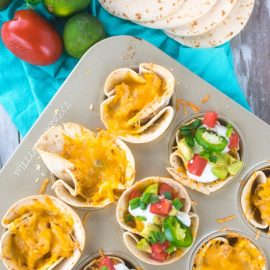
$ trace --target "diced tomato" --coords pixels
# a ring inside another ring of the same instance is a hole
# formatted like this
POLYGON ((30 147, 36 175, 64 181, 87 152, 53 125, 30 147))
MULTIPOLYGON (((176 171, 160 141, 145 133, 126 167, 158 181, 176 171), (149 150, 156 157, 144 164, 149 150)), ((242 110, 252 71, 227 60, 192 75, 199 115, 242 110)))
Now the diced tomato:
POLYGON ((159 189, 159 195, 164 195, 165 192, 167 192, 171 193, 173 199, 174 197, 175 199, 175 191, 172 187, 165 183, 161 183, 163 184, 160 184, 159 189))
POLYGON ((169 200, 165 199, 160 199, 157 203, 151 204, 150 209, 150 211, 151 213, 163 216, 168 216, 169 213, 172 207, 171 202, 169 200))
POLYGON ((208 161, 197 154, 195 154, 193 159, 189 162, 188 167, 188 171, 193 174, 197 176, 201 176, 206 166, 208 161))
POLYGON ((166 251, 170 244, 167 240, 166 242, 162 244, 160 243, 156 243, 151 246, 152 251, 151 253, 151 257, 155 260, 162 262, 166 260, 167 259, 169 255, 166 251))
POLYGON ((239 148, 239 139, 240 141, 239 136, 237 133, 233 133, 229 139, 229 143, 228 146, 231 150, 232 149, 238 150, 239 148))
POLYGON ((110 270, 116 270, 112 262, 109 257, 105 256, 106 257, 103 257, 99 265, 100 268, 105 267, 109 268, 107 269, 110 270))
POLYGON ((142 192, 140 190, 136 190, 136 189, 132 191, 130 195, 130 200, 135 199, 133 198, 141 197, 142 196, 142 192))
POLYGON ((210 112, 206 113, 203 119, 203 124, 210 128, 213 128, 216 124, 218 118, 218 114, 215 112, 210 112))

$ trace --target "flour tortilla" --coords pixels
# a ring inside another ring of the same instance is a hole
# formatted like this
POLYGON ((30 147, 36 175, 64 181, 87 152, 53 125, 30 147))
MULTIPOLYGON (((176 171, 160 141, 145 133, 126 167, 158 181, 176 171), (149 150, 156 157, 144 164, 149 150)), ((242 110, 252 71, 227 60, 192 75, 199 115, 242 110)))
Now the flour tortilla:
POLYGON ((190 47, 199 48, 207 48, 219 46, 225 43, 230 40, 234 37, 245 27, 252 12, 254 6, 255 0, 239 0, 234 7, 228 17, 215 27, 211 30, 201 35, 188 37, 182 37, 174 35, 170 33, 165 32, 167 35, 183 45, 190 47))
POLYGON ((167 32, 177 36, 194 36, 203 34, 210 30, 214 28, 224 20, 229 14, 235 5, 237 1, 238 0, 219 0, 207 14, 187 24, 177 27, 170 29, 166 29, 167 32))
POLYGON ((145 0, 99 0, 104 9, 113 15, 127 20, 142 21, 146 21, 157 20, 165 17, 171 14, 179 7, 180 7, 184 0, 145 0))
MULTIPOLYGON (((167 167, 167 170, 172 177, 186 187, 191 188, 189 189, 195 190, 203 194, 208 195, 218 190, 219 190, 232 180, 233 176, 228 176, 226 179, 222 180, 218 180, 213 182, 207 183, 202 183, 192 179, 188 177, 186 173, 177 171, 179 168, 184 166, 186 170, 187 169, 187 165, 183 156, 181 152, 178 149, 171 153, 170 158, 170 163, 171 167, 167 167)), ((241 158, 238 152, 233 152, 234 156, 237 160, 241 160, 241 158)), ((175 140, 178 145, 179 137, 179 131, 178 129, 175 135, 175 140)), ((195 121, 197 118, 196 118, 187 123, 184 125, 188 125, 195 121)), ((202 120, 202 118, 199 118, 200 119, 202 120)))
POLYGON ((263 230, 268 228, 269 226, 261 219, 260 214, 257 213, 256 206, 252 203, 252 199, 251 198, 252 194, 256 189, 256 187, 260 184, 266 183, 267 179, 263 171, 257 171, 252 174, 252 175, 247 181, 243 189, 241 197, 241 204, 243 212, 248 221, 254 226, 259 229, 263 230))
POLYGON ((174 92, 175 79, 172 73, 167 69, 159 65, 148 63, 140 63, 138 73, 131 69, 127 68, 121 68, 113 71, 106 79, 104 87, 104 92, 107 97, 102 103, 100 107, 101 120, 108 130, 108 125, 107 120, 109 117, 105 112, 105 106, 109 104, 113 100, 115 93, 115 86, 124 81, 124 80, 128 73, 136 81, 143 81, 144 79, 140 75, 147 73, 154 72, 164 80, 166 90, 162 96, 146 106, 136 115, 141 124, 135 134, 124 134, 126 135, 117 134, 121 140, 132 143, 146 143, 155 140, 163 134, 172 122, 174 115, 174 108, 169 105, 171 99, 174 92))
POLYGON ((185 0, 185 1, 175 12, 168 16, 162 19, 149 21, 147 22, 140 22, 138 23, 142 25, 150 28, 163 29, 168 29, 182 26, 183 25, 190 23, 195 20, 205 15, 210 11, 217 1, 218 0, 185 0))
MULTIPOLYGON (((94 205, 83 198, 78 193, 77 182, 75 174, 73 171, 76 169, 75 165, 60 155, 63 150, 64 144, 64 135, 67 135, 71 137, 82 136, 86 134, 93 136, 95 133, 84 127, 74 123, 66 123, 62 126, 53 126, 41 136, 35 145, 34 148, 40 155, 43 161, 51 172, 58 178, 54 183, 52 187, 58 197, 66 203, 78 208, 97 209, 104 207, 112 202, 108 199, 103 201, 98 205, 94 205)), ((134 182, 135 174, 135 163, 134 158, 130 150, 126 144, 117 138, 114 143, 126 153, 127 165, 125 178, 126 182, 125 185, 118 186, 119 190, 123 190, 134 182)))
POLYGON ((163 265, 170 264, 180 259, 188 252, 191 247, 179 250, 173 254, 169 259, 164 262, 159 262, 152 259, 148 253, 141 251, 136 248, 136 244, 139 240, 140 232, 133 228, 127 225, 124 220, 125 212, 127 211, 129 204, 129 198, 132 191, 137 189, 142 190, 155 183, 164 183, 169 185, 175 189, 180 197, 184 199, 184 205, 181 211, 188 213, 192 221, 191 225, 191 229, 194 240, 195 241, 197 234, 199 223, 199 217, 195 213, 191 212, 192 210, 191 200, 185 188, 179 183, 169 178, 159 177, 148 177, 137 182, 131 187, 124 192, 119 200, 116 211, 117 220, 119 224, 125 231, 123 234, 123 238, 126 245, 132 254, 144 262, 153 265, 163 265))
MULTIPOLYGON (((18 269, 16 258, 12 258, 12 248, 10 248, 10 242, 12 235, 9 231, 10 223, 7 223, 7 219, 12 222, 17 216, 15 211, 20 208, 27 205, 32 205, 36 201, 44 201, 46 197, 50 198, 53 202, 63 213, 70 214, 74 221, 74 239, 78 242, 79 246, 74 251, 71 257, 64 259, 61 258, 52 265, 48 266, 48 270, 53 270, 51 269, 57 268, 57 270, 71 270, 79 260, 85 244, 85 233, 84 228, 82 222, 76 212, 70 207, 64 203, 60 200, 54 197, 46 195, 34 195, 25 198, 17 202, 11 206, 4 216, 1 222, 3 226, 6 230, 2 236, 0 244, 0 254, 7 269, 10 270, 18 269)), ((26 267, 19 270, 28 270, 26 267)))

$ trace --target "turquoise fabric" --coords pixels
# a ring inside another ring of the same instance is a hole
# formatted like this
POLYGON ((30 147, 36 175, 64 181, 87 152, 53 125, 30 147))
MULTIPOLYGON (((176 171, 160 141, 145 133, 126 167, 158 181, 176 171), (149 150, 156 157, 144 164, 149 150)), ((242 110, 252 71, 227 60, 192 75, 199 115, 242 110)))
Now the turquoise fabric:
MULTIPOLYGON (((60 59, 54 64, 46 67, 34 66, 20 60, 14 56, 8 51, 0 39, 0 102, 6 110, 22 135, 25 135, 51 99, 57 90, 69 74, 76 64, 78 60, 68 57, 64 52, 60 59)), ((127 21, 122 20, 112 16, 103 9, 99 4, 97 0, 92 0, 92 14, 98 17, 105 26, 108 36, 125 35, 131 35, 143 38, 161 49, 168 54, 240 104, 249 110, 248 104, 239 85, 236 77, 234 71, 231 49, 229 43, 219 47, 210 49, 193 49, 182 46, 165 35, 162 31, 149 29, 137 25, 127 21)), ((23 0, 13 0, 11 5, 5 10, 0 12, 0 26, 6 21, 12 18, 16 10, 27 8, 23 0)), ((61 34, 64 22, 63 20, 57 20, 46 11, 41 3, 34 8, 54 24, 61 34)))

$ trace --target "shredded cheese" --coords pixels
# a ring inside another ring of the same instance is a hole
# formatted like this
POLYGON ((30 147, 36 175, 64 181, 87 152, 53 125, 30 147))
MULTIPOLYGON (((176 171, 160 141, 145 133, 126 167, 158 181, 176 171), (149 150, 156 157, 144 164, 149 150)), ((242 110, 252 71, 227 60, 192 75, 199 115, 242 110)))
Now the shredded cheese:
POLYGON ((108 104, 104 106, 104 113, 107 124, 109 130, 115 134, 120 135, 133 134, 137 134, 139 129, 141 125, 141 120, 149 115, 144 115, 143 111, 147 109, 151 110, 151 104, 159 100, 165 93, 165 82, 155 73, 146 73, 141 76, 141 80, 136 80, 128 73, 127 77, 125 78, 121 84, 115 86, 115 94, 112 100, 108 104))
POLYGON ((269 226, 270 226, 270 180, 268 179, 267 178, 267 182, 259 185, 257 186, 253 196, 252 197, 252 201, 254 204, 258 209, 260 211, 262 220, 269 226))
POLYGON ((57 208, 49 197, 46 197, 44 202, 36 200, 33 204, 23 206, 18 210, 15 213, 11 219, 5 219, 4 223, 10 225, 9 230, 12 234, 12 239, 10 242, 10 256, 18 262, 19 269, 23 266, 30 270, 48 269, 49 266, 52 265, 61 259, 70 257, 77 245, 73 240, 73 226, 74 222, 71 216, 62 212, 57 208))
POLYGON ((200 250, 196 256, 195 261, 193 268, 195 270, 244 270, 260 270, 264 269, 266 262, 265 257, 261 253, 259 249, 255 246, 247 239, 240 237, 229 240, 226 242, 214 240, 208 248, 204 247, 200 250))
POLYGON ((129 165, 127 160, 125 151, 120 148, 116 143, 114 138, 106 131, 103 130, 96 134, 94 133, 88 133, 81 136, 77 136, 74 138, 67 136, 64 137, 65 142, 63 151, 61 155, 66 159, 73 163, 75 167, 73 170, 76 180, 77 190, 80 196, 81 196, 86 200, 94 205, 98 205, 107 200, 114 202, 119 196, 119 189, 123 189, 129 180, 126 176, 126 170, 129 165))

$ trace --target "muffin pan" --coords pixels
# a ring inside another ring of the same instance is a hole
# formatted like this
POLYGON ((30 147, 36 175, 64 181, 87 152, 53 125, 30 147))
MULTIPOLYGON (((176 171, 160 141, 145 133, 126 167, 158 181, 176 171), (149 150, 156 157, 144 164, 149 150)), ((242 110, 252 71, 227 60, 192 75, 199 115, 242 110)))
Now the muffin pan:
MULTIPOLYGON (((90 129, 103 128, 100 118, 99 107, 104 98, 103 89, 105 79, 112 70, 123 67, 135 67, 142 63, 152 62, 168 68, 174 75, 176 79, 175 94, 172 101, 176 113, 173 121, 163 135, 154 141, 146 144, 128 144, 135 158, 136 164, 136 180, 155 175, 170 177, 166 170, 169 165, 170 139, 177 126, 193 113, 192 109, 188 108, 187 113, 177 106, 179 99, 189 101, 199 106, 202 112, 215 111, 233 123, 240 130, 243 137, 245 161, 244 168, 231 182, 220 190, 207 196, 187 189, 196 206, 200 221, 199 231, 195 243, 185 257, 172 264, 158 267, 160 270, 192 269, 192 257, 202 241, 212 234, 227 230, 234 231, 245 235, 265 252, 268 263, 270 259, 270 239, 265 234, 261 234, 249 225, 243 217, 239 203, 239 197, 246 179, 258 165, 270 166, 270 127, 265 123, 227 97, 158 49, 143 40, 127 36, 120 36, 107 39, 99 43, 86 53, 26 137, 13 156, 0 173, 1 186, 0 193, 1 200, 0 213, 1 219, 9 207, 14 203, 24 197, 38 193, 43 179, 52 177, 36 152, 32 149, 34 144, 43 132, 51 125, 58 125, 65 122, 73 122, 84 125, 90 129), (202 102, 207 95, 209 99, 206 103, 202 102)), ((123 241, 121 229, 116 220, 115 213, 115 204, 101 210, 91 211, 89 217, 85 220, 86 238, 86 245, 82 256, 79 265, 89 256, 95 255, 100 248, 114 252, 120 252, 132 258, 123 241)), ((133 258, 136 264, 141 265, 143 269, 154 270, 158 268, 142 263, 137 258, 133 258)), ((76 210, 82 219, 87 212, 80 210, 76 210)), ((47 194, 55 195, 48 186, 47 194)), ((0 269, 5 269, 1 261, 0 269)), ((82 268, 74 268, 78 270, 82 268)))

